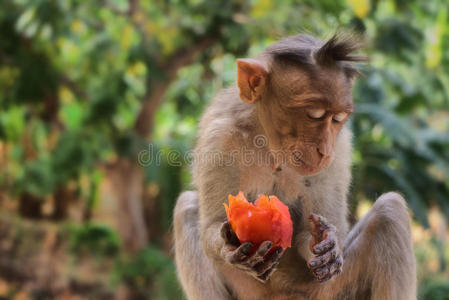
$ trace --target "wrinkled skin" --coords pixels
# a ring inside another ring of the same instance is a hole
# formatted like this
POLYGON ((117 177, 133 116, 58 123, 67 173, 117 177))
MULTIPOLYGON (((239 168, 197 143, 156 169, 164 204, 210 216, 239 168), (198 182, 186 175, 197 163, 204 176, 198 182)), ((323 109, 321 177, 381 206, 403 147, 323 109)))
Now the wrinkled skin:
MULTIPOLYGON (((269 241, 262 242, 257 250, 250 242, 241 244, 232 229, 228 221, 222 224, 221 233, 222 237, 225 241, 226 245, 223 250, 223 255, 227 262, 246 272, 261 282, 266 282, 279 263, 283 253, 282 248, 272 249, 272 243, 269 241)), ((316 256, 308 262, 308 266, 318 281, 325 282, 342 271, 343 260, 336 236, 336 227, 330 224, 321 216, 312 213, 309 217, 311 225, 311 231, 310 250, 316 256)))
POLYGON ((321 216, 314 214, 312 214, 308 217, 311 224, 311 231, 312 237, 309 245, 311 250, 316 256, 312 259, 308 261, 308 266, 314 275, 320 282, 324 282, 330 279, 335 275, 339 274, 342 270, 343 260, 336 236, 336 230, 335 226, 328 224, 326 220, 321 216))
POLYGON ((316 174, 326 168, 332 163, 335 153, 334 148, 337 135, 353 111, 352 92, 352 80, 336 70, 324 68, 316 71, 319 80, 311 80, 307 74, 299 69, 286 66, 282 66, 282 73, 274 67, 270 80, 270 92, 258 103, 262 124, 268 124, 264 127, 272 126, 271 130, 266 130, 272 151, 280 150, 287 155, 283 158, 285 162, 296 170, 300 175, 305 176, 316 174))
POLYGON ((227 262, 246 272, 261 282, 266 282, 279 263, 283 253, 282 248, 278 247, 274 249, 271 241, 265 241, 261 243, 257 249, 253 249, 254 247, 252 243, 248 242, 241 244, 232 229, 228 221, 223 223, 221 230, 221 235, 225 242, 225 246, 223 249, 223 256, 227 262))

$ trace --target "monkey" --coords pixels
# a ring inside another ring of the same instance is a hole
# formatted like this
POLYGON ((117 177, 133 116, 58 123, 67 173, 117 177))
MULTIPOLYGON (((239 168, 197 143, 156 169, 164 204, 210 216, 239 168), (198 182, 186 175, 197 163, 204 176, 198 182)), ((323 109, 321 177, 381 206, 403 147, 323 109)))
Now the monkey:
POLYGON ((194 190, 183 192, 177 200, 173 218, 175 259, 178 277, 188 300, 233 299, 243 300, 268 299, 275 300, 300 299, 364 299, 403 300, 416 299, 416 264, 412 246, 410 218, 406 201, 399 193, 391 192, 381 195, 374 203, 369 212, 350 229, 348 221, 348 197, 351 180, 351 132, 346 122, 354 110, 352 87, 359 74, 357 63, 364 61, 366 57, 354 53, 362 48, 362 43, 352 35, 336 34, 326 41, 309 35, 299 34, 282 39, 268 47, 255 57, 237 60, 237 80, 233 85, 219 92, 204 113, 200 122, 192 169, 194 190), (293 223, 292 247, 285 250, 274 247, 271 241, 265 241, 257 247, 248 242, 240 243, 227 220, 223 205, 229 193, 234 195, 243 190, 248 199, 255 200, 258 194, 275 195, 289 208, 293 223))

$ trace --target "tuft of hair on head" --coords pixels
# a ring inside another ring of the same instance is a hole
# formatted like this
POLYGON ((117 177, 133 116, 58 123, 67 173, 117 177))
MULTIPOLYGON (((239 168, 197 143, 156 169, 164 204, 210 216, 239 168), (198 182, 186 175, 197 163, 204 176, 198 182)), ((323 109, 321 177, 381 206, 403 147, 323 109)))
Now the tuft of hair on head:
POLYGON ((326 43, 319 39, 309 35, 301 34, 285 38, 267 48, 266 52, 276 61, 283 61, 297 64, 310 70, 317 66, 329 67, 336 66, 340 67, 345 74, 350 78, 361 75, 360 70, 352 63, 359 62, 364 62, 368 60, 365 56, 354 54, 353 53, 365 47, 361 40, 357 35, 348 33, 336 32, 326 43))
POLYGON ((365 62, 368 60, 366 56, 354 54, 353 53, 365 47, 360 38, 354 34, 337 32, 317 50, 314 53, 314 57, 317 64, 323 66, 328 66, 339 65, 348 78, 352 78, 363 74, 358 69, 352 62, 365 62))
POLYGON ((313 65, 314 63, 312 59, 312 50, 322 44, 320 40, 312 36, 304 34, 299 34, 285 38, 284 38, 268 47, 265 51, 276 61, 282 61, 290 63, 293 63, 307 67, 313 65))
POLYGON ((365 56, 353 54, 353 52, 357 51, 363 48, 363 44, 360 39, 353 34, 336 33, 314 53, 315 60, 318 64, 326 66, 328 65, 332 65, 340 61, 353 62, 363 62, 368 60, 365 56))

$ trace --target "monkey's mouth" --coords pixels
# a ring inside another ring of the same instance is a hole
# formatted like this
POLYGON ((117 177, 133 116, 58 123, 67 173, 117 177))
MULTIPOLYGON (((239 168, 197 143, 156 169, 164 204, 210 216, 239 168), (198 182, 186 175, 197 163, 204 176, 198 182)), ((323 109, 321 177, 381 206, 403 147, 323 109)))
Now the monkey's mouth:
POLYGON ((314 173, 318 172, 323 169, 328 165, 328 161, 327 159, 323 159, 319 160, 319 162, 315 164, 308 161, 304 159, 303 154, 301 151, 292 151, 292 157, 291 161, 294 166, 297 167, 301 168, 303 172, 310 173, 314 173))

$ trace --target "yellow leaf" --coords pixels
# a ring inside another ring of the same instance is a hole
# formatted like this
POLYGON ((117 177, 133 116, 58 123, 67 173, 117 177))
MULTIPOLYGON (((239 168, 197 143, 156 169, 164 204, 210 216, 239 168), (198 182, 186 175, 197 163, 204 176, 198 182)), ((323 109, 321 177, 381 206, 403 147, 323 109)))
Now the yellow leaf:
POLYGON ((254 2, 250 15, 256 18, 264 17, 265 16, 271 14, 274 7, 274 1, 268 0, 259 0, 254 2))
POLYGON ((178 32, 175 28, 171 27, 169 27, 158 33, 157 37, 162 46, 162 52, 164 55, 168 55, 174 52, 176 44, 175 43, 176 38, 178 38, 178 32))
POLYGON ((84 30, 84 23, 79 20, 74 20, 71 24, 71 28, 73 32, 78 33, 78 34, 83 32, 84 30))
POLYGON ((132 26, 128 25, 126 25, 122 33, 122 37, 120 41, 121 47, 121 48, 125 50, 125 51, 129 49, 131 45, 134 32, 132 26))
POLYGON ((370 8, 370 0, 348 0, 348 3, 354 12, 354 14, 358 17, 362 19, 368 15, 370 8))
POLYGON ((446 10, 440 10, 435 26, 428 30, 426 34, 428 43, 427 45, 426 58, 426 66, 430 69, 437 67, 440 63, 442 59, 443 55, 443 38, 445 31, 447 16, 446 10))
POLYGON ((73 94, 67 87, 63 86, 61 87, 60 87, 58 92, 59 98, 63 103, 71 103, 73 102, 75 98, 73 94))

